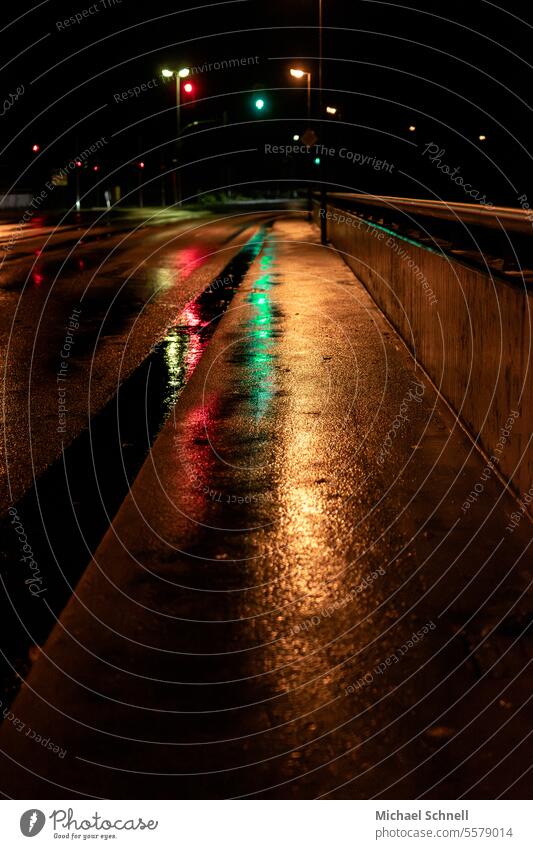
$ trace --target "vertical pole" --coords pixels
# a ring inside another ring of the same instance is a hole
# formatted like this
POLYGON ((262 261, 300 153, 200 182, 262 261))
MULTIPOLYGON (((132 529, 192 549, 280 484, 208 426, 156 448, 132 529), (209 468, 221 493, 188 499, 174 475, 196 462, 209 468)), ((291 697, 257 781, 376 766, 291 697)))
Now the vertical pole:
MULTIPOLYGON (((143 208, 143 170, 138 162, 137 166, 138 168, 138 202, 139 208, 143 208)), ((138 146, 139 156, 142 156, 142 138, 140 135, 138 138, 138 146)))
MULTIPOLYGON (((228 200, 232 199, 231 176, 231 161, 229 155, 226 161, 226 184, 227 182, 226 195, 228 200)), ((223 123, 224 127, 227 127, 229 122, 229 115, 227 110, 223 110, 223 123)))
POLYGON ((166 177, 165 173, 164 156, 161 150, 160 159, 160 172, 161 178, 160 182, 161 198, 161 205, 164 209, 166 206, 166 198, 165 181, 166 177))
POLYGON ((75 184, 76 198, 75 205, 76 211, 80 211, 81 207, 80 190, 80 169, 77 164, 78 160, 77 151, 79 147, 78 135, 75 138, 76 159, 75 172, 75 184))
POLYGON ((181 204, 182 198, 181 159, 181 143, 180 139, 181 135, 181 79, 177 73, 175 74, 176 84, 177 118, 177 169, 175 172, 175 177, 176 181, 175 185, 176 203, 181 204))
MULTIPOLYGON (((312 218, 312 161, 309 157, 308 180, 307 203, 307 217, 310 222, 312 218)), ((311 72, 307 72, 307 126, 311 128, 311 72)))
POLYGON ((320 104, 322 107, 322 94, 323 72, 323 0, 319 0, 319 92, 320 104))
MULTIPOLYGON (((322 144, 326 142, 322 128, 323 127, 325 131, 326 125, 323 119, 323 0, 319 0, 319 113, 318 132, 323 138, 322 144)), ((321 155, 319 168, 320 182, 320 206, 322 210, 327 210, 327 196, 325 180, 326 178, 326 157, 321 155)), ((327 229, 326 216, 325 211, 320 215, 320 222, 321 244, 327 244, 327 229)))

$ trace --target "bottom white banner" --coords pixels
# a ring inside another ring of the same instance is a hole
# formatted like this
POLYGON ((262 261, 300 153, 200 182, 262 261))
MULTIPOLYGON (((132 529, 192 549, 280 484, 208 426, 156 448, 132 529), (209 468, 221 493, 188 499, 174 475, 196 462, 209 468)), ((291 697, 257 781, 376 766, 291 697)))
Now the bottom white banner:
POLYGON ((397 847, 453 847, 508 847, 512 849, 532 849, 533 841, 529 802, 523 801, 360 801, 202 801, 142 800, 19 801, 5 800, 0 805, 1 845, 7 848, 28 844, 28 840, 35 838, 35 847, 56 846, 65 841, 133 847, 142 846, 238 849, 304 846, 308 849, 329 846, 336 840, 341 847, 367 847, 371 845, 397 847))

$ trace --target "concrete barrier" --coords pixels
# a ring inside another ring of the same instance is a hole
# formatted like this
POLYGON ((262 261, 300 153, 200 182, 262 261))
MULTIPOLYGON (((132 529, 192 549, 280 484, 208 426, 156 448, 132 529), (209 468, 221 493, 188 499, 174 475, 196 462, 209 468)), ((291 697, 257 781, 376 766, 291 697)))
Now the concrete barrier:
MULTIPOLYGON (((516 495, 523 498, 530 489, 533 475, 533 455, 527 446, 533 420, 531 348, 532 340, 532 295, 518 285, 479 271, 373 223, 358 217, 346 209, 330 204, 327 210, 328 239, 340 252, 424 368, 464 425, 499 472, 510 484, 516 495)), ((315 223, 325 211, 314 205, 315 223)))

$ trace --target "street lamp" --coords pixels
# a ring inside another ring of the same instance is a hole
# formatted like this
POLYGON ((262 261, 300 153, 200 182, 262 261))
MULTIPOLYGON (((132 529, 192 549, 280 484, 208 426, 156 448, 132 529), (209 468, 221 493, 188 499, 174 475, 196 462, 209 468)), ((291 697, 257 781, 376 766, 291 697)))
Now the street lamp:
POLYGON ((479 141, 485 141, 486 139, 486 135, 482 134, 481 133, 478 137, 479 141))
POLYGON ((326 112, 329 114, 334 115, 337 113, 337 109, 336 107, 328 106, 326 108, 326 112))
MULTIPOLYGON (((307 78, 307 116, 308 128, 310 127, 311 115, 311 72, 305 70, 300 68, 291 68, 289 70, 292 77, 299 80, 306 76, 307 78)), ((308 217, 310 221, 312 217, 312 192, 311 181, 308 182, 307 197, 308 217)), ((300 140, 298 135, 293 136, 293 140, 300 140)))
MULTIPOLYGON (((179 153, 181 129, 181 80, 189 76, 190 70, 187 66, 176 71, 166 68, 161 71, 162 76, 168 79, 174 77, 176 85, 177 126, 177 148, 179 153)), ((176 172, 174 172, 174 196, 175 203, 181 203, 181 170, 176 178, 176 172)))
POLYGON ((410 132, 415 132, 416 130, 416 126, 412 124, 413 125, 410 125, 408 129, 409 129, 410 132))
POLYGON ((171 78, 175 75, 179 76, 180 78, 184 78, 190 75, 190 68, 181 68, 178 72, 168 69, 162 69, 162 76, 166 78, 171 78))
POLYGON ((297 79, 302 79, 305 75, 307 78, 307 117, 309 121, 311 114, 311 72, 309 72, 299 68, 290 68, 290 75, 297 79))
MULTIPOLYGON (((319 42, 318 83, 318 102, 319 109, 318 113, 320 117, 322 116, 323 102, 323 61, 324 29, 324 5, 323 0, 319 0, 318 5, 318 32, 319 42)), ((319 163, 320 171, 320 206, 322 210, 326 210, 328 201, 325 181, 326 173, 326 157, 319 163)), ((320 216, 320 222, 321 244, 327 244, 327 216, 324 214, 320 216)))

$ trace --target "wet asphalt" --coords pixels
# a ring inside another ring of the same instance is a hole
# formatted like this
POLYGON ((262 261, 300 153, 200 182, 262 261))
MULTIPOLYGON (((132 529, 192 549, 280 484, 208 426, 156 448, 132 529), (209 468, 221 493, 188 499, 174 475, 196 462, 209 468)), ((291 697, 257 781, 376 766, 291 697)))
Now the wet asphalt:
POLYGON ((103 213, 65 224, 45 219, 22 236, 14 222, 0 226, 0 345, 3 382, 3 410, 4 451, 0 469, 0 516, 23 496, 41 474, 117 392, 117 387, 144 361, 154 344, 163 339, 182 308, 210 284, 266 216, 236 214, 222 217, 200 211, 162 216, 147 212, 142 216, 124 216, 108 221, 103 213))
MULTIPOLYGON (((463 514, 461 506, 485 467, 482 459, 368 295, 333 249, 320 247, 316 230, 304 221, 288 217, 266 231, 259 250, 189 378, 122 505, 43 649, 36 651, 33 666, 0 732, 4 795, 22 798, 104 797, 109 798, 392 798, 523 797, 527 787, 528 745, 528 572, 529 528, 523 523, 510 535, 504 530, 515 503, 493 477, 476 507, 463 514), (15 718, 60 748, 61 757, 16 728, 15 718)), ((167 354, 179 360, 179 344, 167 354)))
POLYGON ((0 518, 3 640, 0 667, 0 702, 10 703, 29 669, 37 647, 43 643, 129 489, 174 402, 188 380, 241 279, 263 242, 263 216, 230 216, 224 222, 200 212, 162 213, 158 209, 152 220, 130 210, 109 223, 102 238, 104 245, 97 251, 86 233, 93 235, 96 213, 75 225, 54 228, 49 220, 23 234, 11 227, 18 240, 4 260, 8 303, 12 313, 27 312, 28 320, 23 329, 17 326, 4 342, 8 360, 3 402, 6 416, 3 514, 0 518), (15 504, 40 572, 47 574, 47 606, 38 607, 21 575, 20 541, 12 526, 7 506, 15 504), (63 239, 71 233, 81 257, 64 259, 63 239), (19 246, 37 242, 40 246, 29 264, 19 246), (132 254, 136 263, 125 280, 116 263, 132 262, 132 254), (72 279, 70 263, 82 264, 88 273, 72 279), (77 308, 68 301, 72 288, 82 289, 77 308), (71 310, 61 326, 49 315, 71 310), (39 275, 39 287, 28 285, 28 273, 39 275), (149 253, 145 263, 136 261, 141 253, 149 253))

